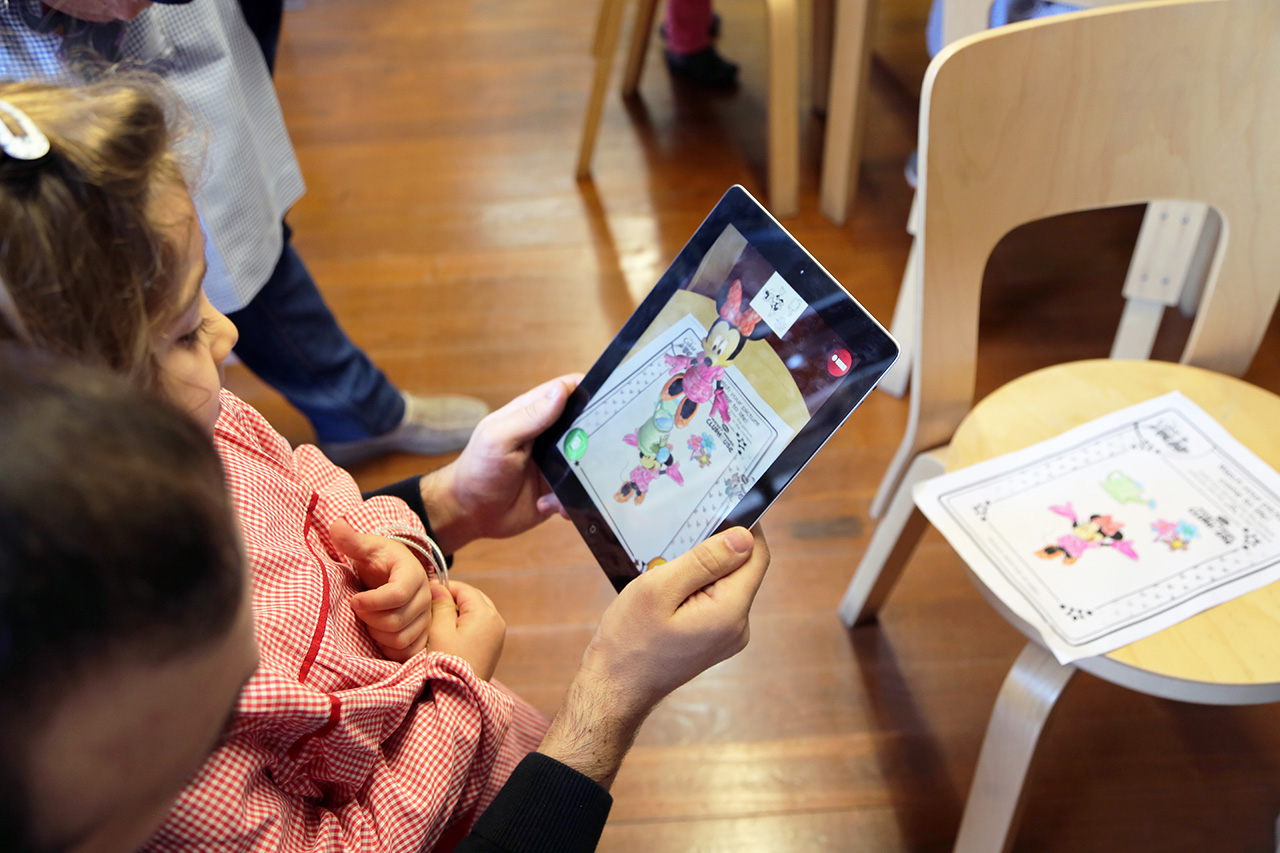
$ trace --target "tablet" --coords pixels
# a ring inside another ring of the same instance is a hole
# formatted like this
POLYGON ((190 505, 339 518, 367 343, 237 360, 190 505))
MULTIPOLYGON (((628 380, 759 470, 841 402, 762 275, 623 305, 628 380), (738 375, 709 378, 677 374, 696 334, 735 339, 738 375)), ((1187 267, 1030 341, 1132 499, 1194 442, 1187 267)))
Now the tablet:
POLYGON ((727 192, 569 398, 564 415, 535 442, 533 457, 570 517, 617 590, 655 565, 669 561, 720 530, 754 524, 871 390, 897 357, 898 346, 884 328, 741 186, 727 192))

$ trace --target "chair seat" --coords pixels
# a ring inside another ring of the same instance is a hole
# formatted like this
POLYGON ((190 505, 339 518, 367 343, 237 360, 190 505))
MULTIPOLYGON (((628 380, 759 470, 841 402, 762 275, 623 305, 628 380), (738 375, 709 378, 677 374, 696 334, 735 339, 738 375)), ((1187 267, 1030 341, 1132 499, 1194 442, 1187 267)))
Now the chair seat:
MULTIPOLYGON (((1168 362, 1095 360, 1062 364, 1022 376, 997 390, 974 407, 954 434, 947 459, 947 470, 954 470, 1043 441, 1103 415, 1176 389, 1196 403, 1267 463, 1280 468, 1280 397, 1235 378, 1197 368, 1168 362)), ((1165 630, 1103 656, 1077 661, 1077 666, 1106 679, 1146 693, 1202 703, 1245 704, 1280 700, 1280 581, 1210 609, 1165 630)), ((986 597, 1014 624, 1029 631, 970 573, 986 597)))

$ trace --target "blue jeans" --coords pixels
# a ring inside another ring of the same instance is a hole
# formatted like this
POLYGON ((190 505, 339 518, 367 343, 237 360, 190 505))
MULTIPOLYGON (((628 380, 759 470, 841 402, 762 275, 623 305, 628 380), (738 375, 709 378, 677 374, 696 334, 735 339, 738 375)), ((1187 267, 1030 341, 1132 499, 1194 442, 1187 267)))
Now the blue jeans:
MULTIPOLYGON (((989 24, 992 28, 1022 21, 1079 11, 1080 7, 1054 0, 994 0, 991 9, 989 24)), ((927 49, 930 57, 935 56, 942 48, 943 25, 942 18, 942 3, 938 0, 934 0, 929 13, 926 33, 927 49)))
POLYGON ((284 0, 240 0, 239 4, 245 20, 260 46, 269 71, 273 72, 282 21, 284 0))
POLYGON ((243 363, 305 415, 315 429, 318 441, 349 441, 382 435, 396 428, 404 417, 405 403, 399 391, 343 331, 321 296, 315 283, 290 242, 291 229, 285 224, 282 254, 268 282, 246 307, 229 315, 241 334, 235 352, 243 363))

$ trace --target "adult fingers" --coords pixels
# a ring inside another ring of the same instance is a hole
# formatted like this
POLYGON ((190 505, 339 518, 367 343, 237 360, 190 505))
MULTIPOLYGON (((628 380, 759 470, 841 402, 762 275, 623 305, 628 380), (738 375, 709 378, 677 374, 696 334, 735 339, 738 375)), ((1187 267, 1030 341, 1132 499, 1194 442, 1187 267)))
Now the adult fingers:
POLYGON ((539 514, 546 517, 557 514, 568 521, 569 516, 557 496, 553 493, 549 493, 539 497, 536 503, 536 508, 539 514))

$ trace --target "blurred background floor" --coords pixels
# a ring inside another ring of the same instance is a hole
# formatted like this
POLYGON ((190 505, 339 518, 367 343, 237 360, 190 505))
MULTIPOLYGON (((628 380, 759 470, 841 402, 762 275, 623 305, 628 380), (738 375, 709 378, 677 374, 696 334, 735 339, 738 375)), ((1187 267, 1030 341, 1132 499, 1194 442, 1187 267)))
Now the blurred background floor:
MULTIPOLYGON (((313 0, 285 18, 276 82, 309 189, 290 217, 297 246, 344 326, 397 383, 412 390, 466 392, 497 405, 548 377, 588 367, 726 188, 737 182, 764 199, 765 24, 759 0, 722 0, 721 51, 743 66, 738 92, 708 94, 669 78, 655 37, 639 100, 607 99, 591 183, 572 179, 590 72, 594 3, 388 0, 313 0)), ((1024 640, 982 601, 942 538, 930 531, 876 626, 845 632, 835 606, 874 528, 867 506, 906 421, 907 403, 875 392, 792 486, 764 522, 775 558, 754 610, 750 648, 678 691, 652 715, 619 777, 603 851, 937 851, 950 850, 994 696, 1024 640)), ((1269 850, 1280 799, 1280 708, 1199 708, 1136 695, 1082 674, 1067 688, 1032 779, 1018 851, 1269 850)), ((1060 360, 1107 355, 1121 307, 1120 287, 1141 214, 1129 208, 1032 225, 1007 238, 992 258, 985 293, 978 395, 1028 370, 1060 360)), ((851 222, 837 228, 817 212, 822 117, 803 119, 801 215, 783 223, 869 310, 888 324, 909 243, 904 227, 911 197, 901 169, 914 143, 927 0, 882 0, 860 195, 851 222)), ((490 593, 511 626, 498 678, 552 714, 613 591, 572 528, 557 519, 516 540, 475 544, 459 555, 453 572, 490 593)), ((229 382, 296 443, 312 439, 304 421, 239 367, 229 382)), ((395 456, 352 471, 367 489, 447 462, 395 456)), ((1272 331, 1247 379, 1280 390, 1280 337, 1272 331)), ((1170 317, 1156 353, 1175 357, 1187 322, 1170 317)))

